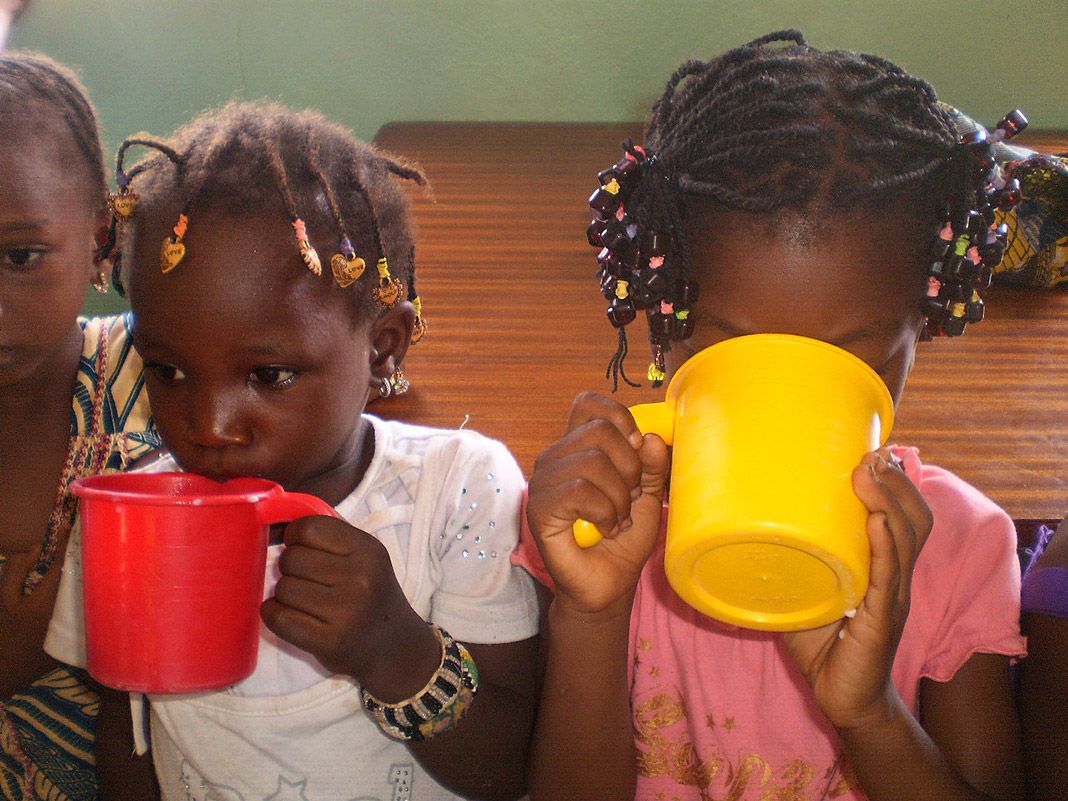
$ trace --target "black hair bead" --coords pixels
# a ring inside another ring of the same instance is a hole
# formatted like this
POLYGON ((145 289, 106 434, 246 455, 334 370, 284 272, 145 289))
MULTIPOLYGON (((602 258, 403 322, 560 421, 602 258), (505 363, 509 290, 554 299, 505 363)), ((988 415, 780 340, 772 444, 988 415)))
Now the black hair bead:
POLYGON ((666 314, 657 312, 648 314, 648 320, 650 335, 652 337, 663 339, 669 339, 674 335, 675 323, 675 318, 673 314, 666 314))
POLYGON ((999 193, 997 199, 998 207, 1003 211, 1008 211, 1016 207, 1022 199, 1022 193, 1020 183, 1018 179, 1012 178, 999 193))
POLYGON ((616 291, 617 279, 602 272, 601 277, 601 293, 605 300, 612 301, 616 296, 616 291))
POLYGON ((942 322, 942 330, 948 336, 960 336, 964 332, 967 322, 964 316, 958 316, 950 314, 945 316, 942 322))
POLYGON ((929 256, 932 262, 939 262, 944 260, 953 242, 949 240, 938 237, 933 237, 930 247, 929 256))
POLYGON ((586 232, 589 244, 594 247, 603 247, 603 236, 608 223, 601 219, 594 219, 589 225, 586 232))
POLYGON ((680 307, 691 308, 696 304, 699 296, 699 286, 697 281, 692 279, 680 278, 677 282, 675 288, 674 301, 676 306, 680 307))
POLYGON ((692 335, 694 331, 694 320, 690 315, 683 319, 675 319, 673 338, 678 341, 689 339, 692 335))
POLYGON ((615 251, 630 241, 627 236, 625 226, 617 220, 613 219, 608 222, 602 238, 602 242, 605 247, 615 251))
POLYGON ((996 128, 1004 131, 1006 140, 1010 139, 1018 134, 1028 126, 1028 119, 1022 111, 1018 108, 1012 110, 1007 114, 997 123, 996 128))
POLYGON ((613 216, 621 203, 621 199, 618 192, 613 193, 603 186, 593 192, 589 199, 589 206, 607 218, 613 216))
POLYGON ((659 299, 666 298, 669 296, 672 284, 670 277, 661 269, 646 269, 639 272, 639 282, 659 299))
POLYGON ((965 307, 965 319, 967 323, 977 323, 983 321, 985 314, 985 309, 983 301, 980 298, 967 303, 965 307))
POLYGON ((630 296, 637 310, 646 310, 652 308, 659 303, 660 298, 652 293, 640 280, 633 280, 630 285, 630 296))
POLYGON ((617 162, 612 169, 614 174, 620 182, 627 182, 638 179, 640 173, 640 165, 636 160, 624 157, 617 162))
POLYGON ((1004 255, 1005 247, 1005 243, 996 239, 992 242, 978 246, 979 254, 983 265, 989 267, 994 267, 1000 264, 1004 255))
POLYGON ((937 296, 926 296, 923 301, 922 306, 922 310, 925 316, 929 318, 938 318, 945 310, 945 303, 938 294, 937 296))
POLYGON ((604 248, 597 257, 602 269, 606 273, 617 278, 622 277, 627 270, 618 256, 607 248, 604 248))
POLYGON ((600 171, 597 175, 599 183, 603 186, 619 178, 614 167, 600 171))
POLYGON ((607 316, 611 324, 616 328, 620 328, 628 324, 634 320, 636 316, 636 311, 632 302, 628 299, 620 299, 617 297, 612 301, 607 310, 607 316))
MULTIPOLYGON (((997 264, 991 265, 984 263, 979 266, 975 284, 978 288, 983 289, 989 288, 992 282, 993 274, 993 267, 997 264)), ((1000 260, 996 263, 1000 264, 1000 260)))

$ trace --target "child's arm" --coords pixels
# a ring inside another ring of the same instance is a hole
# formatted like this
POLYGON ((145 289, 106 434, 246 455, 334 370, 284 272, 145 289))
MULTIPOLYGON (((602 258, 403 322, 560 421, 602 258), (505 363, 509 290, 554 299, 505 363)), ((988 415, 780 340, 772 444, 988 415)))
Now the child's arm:
POLYGON ((854 473, 854 490, 869 509, 868 531, 872 552, 870 588, 855 617, 820 629, 785 635, 792 656, 813 688, 818 703, 839 732, 862 788, 873 801, 908 801, 912 799, 1020 799, 1019 743, 1010 687, 1007 656, 974 654, 948 683, 924 680, 922 691, 923 725, 910 713, 891 682, 891 667, 908 612, 911 580, 915 560, 932 528, 931 514, 918 490, 901 470, 889 464, 883 454, 869 454, 854 473))
POLYGON ((1028 656, 1020 664, 1018 670, 1020 714, 1024 738, 1028 796, 1036 801, 1068 797, 1068 695, 1065 690, 1068 685, 1068 618, 1062 616, 1068 603, 1068 566, 1068 522, 1062 522, 1028 579, 1046 582, 1047 591, 1059 594, 1040 605, 1046 611, 1023 609, 1023 629, 1028 638, 1028 656), (1057 572, 1039 576, 1036 571, 1048 569, 1057 572))
POLYGON ((600 801, 635 798, 636 762, 628 676, 628 648, 631 607, 639 575, 657 540, 668 461, 666 445, 654 435, 642 439, 628 410, 609 399, 587 394, 575 400, 565 437, 538 457, 529 491, 528 519, 556 588, 545 631, 547 663, 531 761, 530 782, 531 799, 596 799, 600 801), (584 551, 574 542, 572 523, 579 517, 592 521, 607 536, 598 544, 584 551))
MULTIPOLYGON (((378 540, 339 519, 309 516, 286 527, 286 547, 279 564, 282 575, 274 594, 262 607, 264 621, 277 635, 314 655, 328 670, 353 677, 364 689, 385 703, 398 703, 420 692, 439 666, 442 650, 432 627, 413 610, 396 580, 388 552, 378 540)), ((524 793, 526 763, 536 698, 537 637, 509 644, 468 646, 479 671, 479 689, 468 711, 455 728, 410 746, 413 755, 444 784, 461 794, 476 798, 516 798, 524 793)))
POLYGON ((154 770, 151 754, 138 756, 135 752, 131 720, 130 698, 128 693, 95 685, 100 701, 96 730, 95 756, 99 783, 98 798, 102 801, 160 801, 160 791, 154 770))

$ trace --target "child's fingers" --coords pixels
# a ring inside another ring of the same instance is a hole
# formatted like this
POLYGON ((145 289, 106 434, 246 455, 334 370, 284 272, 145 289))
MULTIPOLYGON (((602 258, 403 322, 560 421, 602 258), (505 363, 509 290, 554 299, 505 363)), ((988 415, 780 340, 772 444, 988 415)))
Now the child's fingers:
POLYGON ((871 549, 869 587, 863 601, 864 608, 878 621, 895 620, 901 599, 902 571, 900 559, 900 550, 891 531, 886 515, 881 512, 874 512, 868 517, 867 532, 871 549))
POLYGON ((877 452, 884 462, 876 468, 877 476, 886 484, 909 520, 916 535, 916 545, 915 550, 917 554, 921 551, 933 526, 933 516, 930 509, 918 488, 905 473, 903 462, 891 453, 890 448, 883 448, 877 452))
POLYGON ((618 473, 629 486, 638 488, 642 467, 638 449, 641 445, 640 435, 637 448, 611 422, 600 417, 586 421, 569 432, 566 436, 546 449, 535 461, 535 473, 553 471, 556 465, 573 454, 597 451, 603 453, 613 472, 618 473))
POLYGON ((297 611, 326 622, 330 619, 328 612, 336 602, 336 590, 311 580, 289 576, 282 576, 276 584, 274 592, 274 599, 287 609, 297 611))
POLYGON ((640 448, 642 437, 632 415, 626 407, 611 399, 591 392, 585 392, 578 395, 574 401, 570 411, 567 430, 570 432, 594 420, 602 420, 611 424, 630 444, 633 449, 640 448))
POLYGON ((532 496, 540 500, 534 506, 540 512, 544 500, 550 500, 554 517, 568 525, 580 516, 598 525, 603 532, 608 532, 629 518, 632 500, 640 490, 640 461, 633 455, 635 472, 633 478, 621 474, 612 460, 600 449, 568 454, 553 464, 552 469, 538 473, 532 481, 532 496), (570 513, 577 516, 569 519, 570 513))
POLYGON ((306 651, 313 653, 317 643, 321 640, 323 632, 327 624, 321 619, 311 614, 285 605, 272 597, 263 602, 260 609, 261 617, 268 629, 280 638, 306 651))
POLYGON ((341 519, 327 516, 314 515, 300 518, 288 524, 283 539, 286 546, 304 546, 338 556, 344 556, 351 553, 360 534, 365 538, 369 536, 341 519))
MULTIPOLYGON (((917 492, 907 477, 897 468, 892 466, 876 452, 867 455, 854 473, 854 487, 858 496, 870 512, 869 522, 882 523, 876 527, 876 532, 882 534, 882 526, 888 531, 897 553, 898 595, 902 603, 907 603, 913 566, 927 533, 918 531, 913 517, 922 516, 914 505, 910 516, 902 502, 911 503, 910 495, 917 492)), ((869 539, 872 535, 872 526, 869 524, 869 539)), ((926 508, 920 497, 920 503, 926 508)), ((929 519, 928 511, 925 519, 929 519)))
POLYGON ((561 539, 569 542, 573 537, 572 525, 580 518, 593 524, 604 537, 614 538, 630 518, 629 507, 623 512, 587 478, 577 477, 570 481, 551 487, 532 488, 531 499, 528 505, 528 518, 533 532, 543 547, 556 547, 548 543, 561 539))
POLYGON ((335 586, 339 583, 338 567, 339 559, 337 555, 302 545, 290 545, 283 550, 278 563, 281 575, 311 581, 326 587, 335 586))

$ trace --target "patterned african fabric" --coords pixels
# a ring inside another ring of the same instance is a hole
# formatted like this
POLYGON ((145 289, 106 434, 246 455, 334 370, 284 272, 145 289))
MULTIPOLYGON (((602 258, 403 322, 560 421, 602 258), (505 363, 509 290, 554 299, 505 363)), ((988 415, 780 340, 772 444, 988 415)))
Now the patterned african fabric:
MULTIPOLYGON (((93 756, 93 745, 98 698, 87 685, 84 672, 62 666, 0 704, 0 800, 90 801, 98 796, 93 756)), ((72 395, 71 432, 65 483, 84 475, 124 469, 130 462, 161 444, 153 425, 143 383, 141 361, 133 349, 129 329, 129 315, 79 320, 84 336, 82 354, 72 395)), ((64 491, 57 496, 56 509, 60 525, 70 527, 77 509, 72 496, 64 491)), ((44 534, 44 555, 63 532, 52 525, 44 534)), ((32 571, 42 576, 50 569, 60 569, 45 555, 32 571)), ((30 592, 36 584, 26 582, 30 592)), ((0 553, 0 570, 5 558, 0 553)))
MULTIPOLYGON (((1003 262, 994 269, 994 283, 1002 285, 1047 288, 1068 282, 1068 154, 1047 155, 1013 144, 1000 142, 994 145, 994 154, 1001 176, 1007 182, 1014 178, 1020 181, 1022 200, 1017 207, 1007 212, 995 211, 995 223, 1009 226, 1003 262)), ((964 134, 985 127, 952 106, 942 105, 951 114, 959 134, 964 134)))
POLYGON ((1017 208, 1009 212, 996 211, 996 222, 1008 224, 1009 235, 1003 261, 995 271, 995 282, 1006 285, 1047 288, 1068 282, 1068 156, 1056 156, 1033 153, 1022 158, 1010 161, 1004 166, 1007 177, 1019 179, 1023 199, 1017 208))

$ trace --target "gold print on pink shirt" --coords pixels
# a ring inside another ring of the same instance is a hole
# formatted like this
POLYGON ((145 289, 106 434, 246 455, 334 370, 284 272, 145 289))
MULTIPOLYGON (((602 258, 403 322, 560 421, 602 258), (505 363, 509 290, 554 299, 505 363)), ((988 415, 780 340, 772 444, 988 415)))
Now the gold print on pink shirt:
MULTIPOLYGON (((666 777, 683 786, 696 788, 702 801, 812 801, 839 798, 851 792, 857 784, 848 770, 843 771, 839 760, 827 768, 818 784, 812 783, 817 771, 813 765, 801 758, 788 759, 778 770, 766 759, 757 754, 740 755, 736 764, 719 752, 703 758, 696 744, 689 737, 670 734, 667 730, 686 720, 686 706, 678 687, 669 692, 657 694, 637 706, 634 713, 639 775, 650 778, 666 777)), ((730 732, 736 729, 734 717, 722 718, 722 728, 730 732)), ((717 727, 710 714, 705 723, 711 730, 717 727)))

